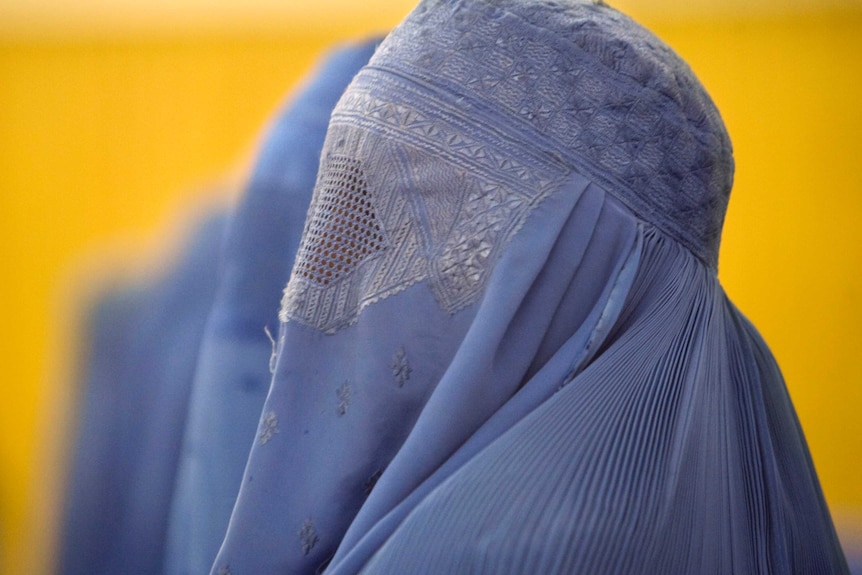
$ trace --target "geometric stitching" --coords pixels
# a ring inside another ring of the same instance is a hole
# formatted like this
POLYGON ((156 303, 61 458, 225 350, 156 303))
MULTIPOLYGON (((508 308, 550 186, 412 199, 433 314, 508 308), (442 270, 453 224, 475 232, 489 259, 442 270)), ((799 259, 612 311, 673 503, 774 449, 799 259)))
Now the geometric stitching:
POLYGON ((427 279, 441 309, 450 315, 478 300, 498 256, 540 201, 558 190, 568 171, 557 156, 497 138, 483 122, 467 121, 472 111, 439 99, 416 85, 368 68, 358 76, 333 113, 323 153, 323 160, 298 259, 285 290, 279 317, 283 322, 296 321, 331 335, 355 322, 364 308, 427 279), (342 240, 328 230, 334 220, 359 224, 351 248, 361 252, 348 263, 338 255, 342 240), (347 196, 357 215, 340 211, 332 197, 347 196), (367 241, 367 251, 361 251, 357 238, 367 241))
POLYGON ((589 0, 526 2, 518 0, 499 0, 495 2, 423 2, 381 45, 368 66, 454 97, 463 108, 473 107, 500 114, 490 123, 520 138, 524 135, 536 146, 561 155, 567 164, 611 192, 636 213, 687 246, 710 267, 715 267, 722 225, 733 177, 732 147, 718 110, 687 65, 659 39, 620 13, 589 0), (521 132, 526 125, 532 134, 521 132))

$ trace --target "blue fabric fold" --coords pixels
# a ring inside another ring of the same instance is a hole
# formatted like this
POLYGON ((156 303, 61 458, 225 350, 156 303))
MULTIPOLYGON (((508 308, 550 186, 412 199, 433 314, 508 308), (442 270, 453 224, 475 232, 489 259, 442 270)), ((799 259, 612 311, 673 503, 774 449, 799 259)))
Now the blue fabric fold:
MULTIPOLYGON (((559 391, 452 472, 429 481, 419 502, 407 501, 383 541, 361 573, 843 573, 841 552, 780 373, 757 333, 729 303, 712 275, 683 248, 647 229, 638 274, 618 325, 593 363, 559 391)), ((362 563, 360 546, 333 573, 354 572, 362 563)))

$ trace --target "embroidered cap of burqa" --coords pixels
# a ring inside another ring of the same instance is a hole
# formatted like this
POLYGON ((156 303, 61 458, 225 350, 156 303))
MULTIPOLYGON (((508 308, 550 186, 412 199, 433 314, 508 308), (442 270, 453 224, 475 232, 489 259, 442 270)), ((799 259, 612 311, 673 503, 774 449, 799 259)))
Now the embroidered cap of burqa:
POLYGON ((761 337, 726 297, 716 277, 717 251, 733 173, 731 145, 718 112, 690 69, 660 40, 614 9, 584 1, 426 0, 390 35, 348 89, 333 113, 304 234, 282 305, 277 369, 226 538, 212 573, 326 573, 822 573, 847 571, 804 440, 779 371, 761 337))

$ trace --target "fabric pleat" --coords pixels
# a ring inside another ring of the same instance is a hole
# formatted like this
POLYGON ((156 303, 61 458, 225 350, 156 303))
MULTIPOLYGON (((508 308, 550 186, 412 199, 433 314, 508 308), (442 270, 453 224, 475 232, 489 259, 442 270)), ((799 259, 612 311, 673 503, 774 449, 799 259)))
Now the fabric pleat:
POLYGON ((440 483, 413 508, 362 571, 368 573, 841 573, 840 554, 817 483, 811 481, 811 466, 786 393, 774 363, 756 332, 727 300, 711 272, 677 244, 647 230, 639 272, 621 319, 596 360, 544 403, 440 483))

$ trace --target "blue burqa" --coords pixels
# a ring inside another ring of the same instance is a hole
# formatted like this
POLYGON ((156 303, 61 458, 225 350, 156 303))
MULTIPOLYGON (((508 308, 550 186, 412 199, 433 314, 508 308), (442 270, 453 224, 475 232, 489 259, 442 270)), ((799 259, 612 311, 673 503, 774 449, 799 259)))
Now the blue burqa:
POLYGON ((171 514, 164 573, 172 575, 206 573, 215 558, 230 516, 271 376, 269 367, 272 345, 264 329, 277 333, 279 299, 292 266, 315 181, 326 129, 333 107, 356 72, 368 61, 376 43, 372 41, 359 45, 342 47, 329 55, 303 88, 294 95, 266 132, 246 191, 231 219, 221 259, 216 294, 204 334, 196 370, 171 514))
POLYGON ((222 214, 207 214, 168 270, 147 282, 123 285, 106 292, 94 305, 87 324, 88 351, 85 355, 76 424, 66 488, 56 572, 65 575, 118 575, 160 572, 162 563, 168 518, 198 350, 213 297, 218 257, 226 219, 222 214))
POLYGON ((423 574, 841 573, 848 571, 797 419, 774 358, 754 328, 729 301, 717 279, 718 246, 733 175, 732 147, 718 112, 691 70, 665 44, 631 20, 600 3, 571 0, 426 0, 388 37, 350 86, 333 112, 303 236, 282 302, 276 369, 223 546, 212 569, 213 575, 310 573, 423 574))

